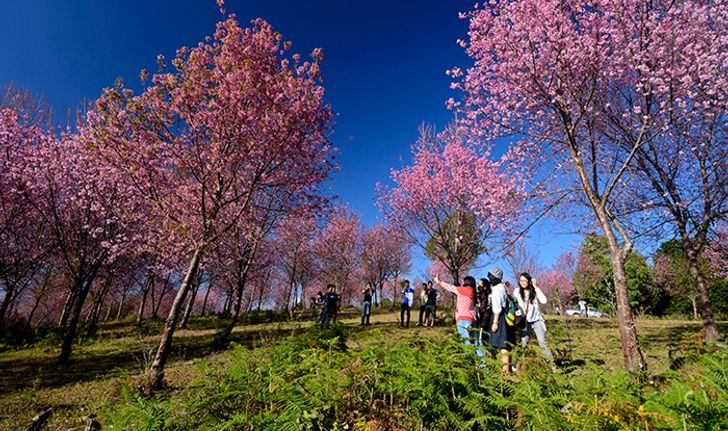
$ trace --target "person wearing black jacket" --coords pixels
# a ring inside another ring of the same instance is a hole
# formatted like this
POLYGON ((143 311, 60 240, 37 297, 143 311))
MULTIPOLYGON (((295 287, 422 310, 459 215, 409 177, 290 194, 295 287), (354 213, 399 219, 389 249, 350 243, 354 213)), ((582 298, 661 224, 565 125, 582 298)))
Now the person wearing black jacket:
POLYGON ((480 328, 479 335, 479 341, 480 345, 484 345, 482 338, 484 331, 487 337, 489 330, 492 319, 491 296, 491 287, 490 283, 487 279, 481 278, 478 283, 476 302, 476 315, 477 323, 480 328))
POLYGON ((327 285, 328 291, 324 298, 324 308, 325 310, 324 317, 321 328, 323 329, 327 329, 330 321, 336 322, 338 312, 339 302, 339 296, 336 292, 336 287, 332 284, 327 285))
POLYGON ((363 296, 362 309, 361 321, 361 325, 371 325, 370 322, 371 309, 372 299, 374 292, 373 288, 371 283, 367 283, 366 288, 362 292, 363 296))
POLYGON ((425 319, 424 323, 425 327, 433 327, 436 315, 436 309, 437 299, 439 295, 437 291, 430 285, 428 290, 425 305, 425 319))

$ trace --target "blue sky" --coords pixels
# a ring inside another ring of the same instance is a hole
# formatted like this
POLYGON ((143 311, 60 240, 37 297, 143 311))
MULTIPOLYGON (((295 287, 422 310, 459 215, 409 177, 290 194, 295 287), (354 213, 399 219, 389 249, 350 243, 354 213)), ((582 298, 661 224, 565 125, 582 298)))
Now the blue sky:
MULTIPOLYGON (((425 120, 442 130, 452 116, 443 103, 453 95, 445 71, 454 66, 468 66, 468 59, 455 41, 466 38, 467 22, 458 19, 458 12, 470 10, 474 2, 457 0, 405 1, 360 0, 260 1, 227 0, 227 11, 235 13, 243 24, 258 16, 266 19, 293 44, 293 51, 306 54, 316 47, 323 47, 325 55, 323 69, 327 99, 337 113, 332 140, 341 151, 337 158, 342 170, 334 176, 334 191, 358 213, 366 225, 374 224, 380 216, 373 202, 376 182, 388 180, 390 169, 410 160, 409 146, 416 138, 418 124, 425 120)), ((155 71, 157 54, 172 56, 178 47, 195 44, 213 32, 220 15, 214 0, 97 1, 3 0, 0 4, 0 83, 13 82, 45 97, 54 109, 59 122, 65 123, 68 110, 74 110, 85 99, 93 99, 119 76, 129 85, 137 87, 139 71, 144 68, 155 71)), ((538 250, 543 264, 550 264, 557 255, 573 246, 578 238, 572 235, 557 235, 553 225, 534 230, 530 244, 538 250)), ((428 264, 418 257, 414 273, 428 264)))

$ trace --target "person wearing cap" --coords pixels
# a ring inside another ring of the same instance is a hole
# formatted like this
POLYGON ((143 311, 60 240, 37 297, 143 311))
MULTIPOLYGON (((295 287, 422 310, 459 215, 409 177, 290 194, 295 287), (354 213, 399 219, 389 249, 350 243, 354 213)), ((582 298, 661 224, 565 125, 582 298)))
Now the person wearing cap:
MULTIPOLYGON (((435 283, 444 289, 456 295, 456 313, 457 331, 462 338, 465 345, 471 345, 471 339, 473 344, 478 345, 477 339, 478 335, 477 331, 475 327, 476 319, 475 305, 476 301, 476 283, 474 278, 470 276, 464 277, 462 286, 456 286, 445 282, 440 279, 438 274, 434 279, 435 283)), ((481 349, 477 349, 476 354, 481 360, 481 366, 485 364, 484 359, 484 354, 481 349)))
POLYGON ((507 312, 508 302, 508 293, 506 287, 502 282, 503 272, 500 268, 494 267, 488 272, 487 276, 490 283, 492 291, 491 295, 492 318, 492 322, 490 330, 489 341, 491 345, 499 350, 504 372, 511 372, 511 361, 510 352, 515 342, 515 331, 513 327, 507 325, 505 320, 507 312))

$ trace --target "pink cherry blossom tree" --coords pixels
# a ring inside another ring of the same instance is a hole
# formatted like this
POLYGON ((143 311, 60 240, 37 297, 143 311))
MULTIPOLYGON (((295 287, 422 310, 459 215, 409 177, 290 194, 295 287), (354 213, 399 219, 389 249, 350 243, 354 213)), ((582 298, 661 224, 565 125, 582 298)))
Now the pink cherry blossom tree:
POLYGON ((515 178, 504 175, 501 171, 500 162, 491 160, 488 150, 481 155, 465 144, 461 131, 454 127, 436 136, 429 128, 421 127, 419 139, 413 149, 413 164, 391 172, 394 187, 379 186, 379 206, 387 221, 405 232, 409 240, 421 247, 429 257, 440 262, 457 284, 465 268, 471 267, 485 249, 484 242, 488 240, 495 244, 496 238, 506 238, 516 225, 515 221, 519 214, 519 191, 515 178))
MULTIPOLYGON (((728 97, 720 94, 728 85, 728 38, 714 31, 690 31, 694 28, 705 28, 713 24, 726 29, 728 22, 724 11, 722 18, 716 12, 699 8, 685 10, 684 28, 670 28, 670 34, 674 34, 677 42, 694 46, 673 61, 683 72, 666 76, 664 85, 680 88, 685 84, 674 82, 690 79, 693 94, 682 97, 671 110, 670 115, 661 122, 663 130, 639 148, 635 156, 634 173, 642 186, 629 189, 633 198, 625 210, 648 209, 648 216, 639 218, 639 229, 648 231, 653 230, 680 238, 686 255, 689 273, 694 280, 706 341, 717 341, 720 336, 713 311, 706 275, 701 270, 700 257, 708 247, 714 227, 728 216, 728 144, 728 97), (664 229, 666 218, 670 223, 664 229), (706 93, 715 97, 706 98, 706 93)), ((664 101, 650 100, 647 109, 659 110, 664 101)))
POLYGON ((574 298, 576 292, 573 283, 573 279, 576 268, 577 261, 573 252, 567 252, 560 255, 549 269, 538 278, 538 283, 552 303, 558 304, 560 309, 564 312, 564 305, 574 298))
POLYGON ((349 304, 359 286, 361 265, 363 227, 357 215, 345 208, 340 208, 334 214, 316 237, 313 249, 317 260, 321 283, 323 285, 330 283, 335 285, 341 296, 341 305, 349 304))
MULTIPOLYGON (((371 283, 376 292, 378 288, 377 300, 380 304, 384 294, 384 285, 386 281, 397 277, 401 274, 409 271, 411 258, 411 244, 407 240, 406 235, 402 230, 387 224, 379 224, 365 230, 363 238, 362 263, 363 275, 366 281, 371 283)), ((396 288, 393 297, 396 298, 396 288)))
POLYGON ((31 286, 34 277, 42 267, 41 263, 48 249, 45 230, 22 191, 26 180, 23 175, 22 167, 34 147, 43 143, 47 138, 40 128, 32 124, 32 117, 24 118, 23 111, 19 111, 8 105, 0 104, 0 285, 3 295, 0 305, 0 327, 3 325, 14 302, 18 300, 25 289, 31 286))
MULTIPOLYGON (((661 244, 654 256, 654 263, 655 281, 664 286, 671 295, 685 297, 691 301, 693 313, 693 319, 699 319, 700 288, 690 269, 689 257, 681 240, 670 240, 661 244)), ((699 271, 706 282, 714 282, 725 277, 728 270, 728 255, 721 244, 720 235, 706 245, 698 259, 698 265, 699 271)))
MULTIPOLYGON (((136 97, 126 88, 107 89, 89 116, 97 131, 96 140, 107 162, 117 169, 117 175, 134 186, 141 199, 153 204, 155 225, 161 227, 159 236, 186 250, 189 261, 168 317, 150 373, 150 390, 163 386, 163 374, 182 303, 198 271, 203 254, 235 228, 250 212, 259 196, 274 195, 284 186, 289 200, 296 201, 311 200, 317 193, 317 185, 327 177, 331 167, 331 148, 326 137, 332 112, 323 101, 320 71, 321 49, 313 50, 311 61, 303 61, 299 55, 287 56, 289 45, 265 20, 255 20, 250 28, 242 28, 233 14, 218 25, 214 35, 193 48, 181 48, 172 62, 173 71, 155 74, 148 89, 136 97)), ((159 58, 160 67, 167 66, 165 58, 159 58)))
MULTIPOLYGON (((713 32, 707 37, 724 44, 725 5, 720 2, 678 1, 601 0, 597 1, 526 0, 489 3, 469 14, 470 22, 469 41, 462 44, 475 63, 464 73, 456 68, 452 73, 459 80, 453 85, 465 92, 462 108, 466 111, 466 122, 485 138, 509 136, 519 139, 517 153, 524 166, 542 168, 541 184, 554 184, 566 195, 577 186, 578 198, 591 213, 607 239, 610 251, 625 367, 631 371, 645 368, 628 299, 624 263, 633 246, 631 235, 620 210, 625 204, 623 193, 637 182, 631 173, 639 150, 660 136, 668 119, 682 103, 701 89, 688 65, 705 60, 721 60, 698 43, 684 43, 697 32, 713 32)), ((706 79, 698 78, 701 83, 714 81, 726 63, 695 66, 706 79)))
POLYGON ((308 285, 316 276, 316 265, 314 253, 314 239, 318 231, 317 221, 314 213, 310 211, 299 211, 291 214, 278 226, 276 236, 273 242, 273 246, 276 256, 276 264, 286 281, 283 305, 284 311, 289 312, 296 306, 298 288, 301 293, 305 292, 308 285))
POLYGON ((65 274, 69 285, 71 304, 58 362, 65 364, 69 362, 73 343, 87 298, 99 276, 107 266, 111 265, 136 247, 138 237, 143 234, 140 218, 143 212, 127 186, 116 178, 98 162, 97 154, 88 144, 89 130, 83 127, 79 132, 63 136, 59 139, 49 139, 33 148, 22 168, 24 183, 19 187, 49 237, 49 253, 65 274))

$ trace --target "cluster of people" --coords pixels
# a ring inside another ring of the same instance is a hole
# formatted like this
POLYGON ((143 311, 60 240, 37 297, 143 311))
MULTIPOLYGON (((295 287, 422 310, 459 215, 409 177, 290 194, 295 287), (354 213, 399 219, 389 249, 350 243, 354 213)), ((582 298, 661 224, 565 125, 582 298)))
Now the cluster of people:
MULTIPOLYGON (((520 335, 520 344, 524 349, 534 334, 547 360, 553 364, 553 355, 548 344, 546 323, 540 305, 547 304, 547 298, 538 285, 536 279, 526 272, 520 274, 517 287, 513 288, 508 281, 503 280, 503 271, 497 266, 487 272, 487 278, 481 278, 478 282, 471 276, 464 277, 462 285, 454 285, 441 280, 439 276, 434 277, 434 284, 456 296, 455 317, 457 331, 465 345, 474 345, 482 366, 486 364, 485 346, 489 345, 495 350, 505 372, 513 371, 511 350, 517 345, 516 337, 520 335)), ((439 293, 431 281, 421 284, 418 326, 432 327, 435 322, 439 293)), ((323 329, 327 328, 332 321, 336 322, 340 299, 334 285, 328 285, 326 294, 319 292, 316 302, 321 306, 319 321, 323 329)), ((415 291, 406 279, 403 284, 399 327, 409 327, 411 310, 415 304, 415 291)), ((370 325, 372 302, 375 291, 369 282, 363 292, 361 325, 370 325)))
MULTIPOLYGON (((434 289, 432 281, 421 284, 419 314, 417 326, 432 327, 435 321, 437 304, 437 299, 439 295, 436 289, 434 289)), ((415 303, 415 290, 410 285, 409 280, 404 280, 404 289, 402 290, 403 298, 400 311, 400 327, 409 327, 410 321, 410 312, 415 303)))
POLYGON ((338 315, 340 297, 336 292, 336 286, 328 283, 326 293, 319 291, 314 300, 314 306, 320 306, 320 310, 316 321, 320 324, 322 329, 327 329, 331 322, 336 322, 338 315))
POLYGON ((520 334, 521 346, 525 348, 534 332, 543 352, 549 362, 553 362, 553 356, 547 341, 545 320, 539 304, 547 304, 547 298, 538 286, 536 281, 528 272, 520 274, 517 288, 511 288, 510 283, 503 280, 503 271, 496 267, 489 271, 486 279, 480 279, 478 284, 472 276, 465 277, 461 286, 456 286, 442 281, 439 277, 435 277, 435 282, 444 289, 456 295, 456 319, 457 329, 465 344, 476 344, 476 353, 481 359, 481 364, 486 365, 485 354, 482 348, 485 344, 485 335, 489 345, 496 349, 500 356, 503 371, 508 372, 513 370, 511 362, 511 351, 516 344, 516 334, 520 334))

